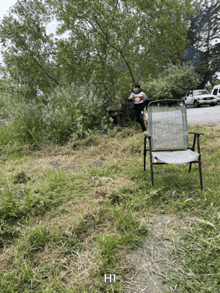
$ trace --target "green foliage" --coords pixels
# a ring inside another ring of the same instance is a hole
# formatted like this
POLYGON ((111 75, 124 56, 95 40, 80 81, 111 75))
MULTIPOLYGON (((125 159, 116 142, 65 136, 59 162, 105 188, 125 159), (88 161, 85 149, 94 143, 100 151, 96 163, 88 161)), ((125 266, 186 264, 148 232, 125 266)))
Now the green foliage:
POLYGON ((177 1, 169 0, 140 2, 135 0, 129 1, 98 1, 94 0, 85 2, 81 0, 73 1, 51 0, 18 1, 11 9, 9 15, 4 17, 0 26, 0 39, 5 51, 3 55, 5 65, 1 70, 4 74, 4 81, 2 85, 6 91, 11 90, 20 97, 24 96, 26 100, 37 99, 47 99, 50 92, 55 86, 70 85, 73 81, 81 85, 89 81, 94 85, 98 96, 104 92, 106 96, 126 95, 132 82, 145 80, 150 75, 155 76, 168 61, 176 61, 186 45, 187 29, 188 21, 195 13, 189 0, 177 1), (70 35, 65 40, 46 35, 46 26, 53 18, 57 19, 60 23, 55 36, 60 36, 67 31, 70 35))
POLYGON ((46 26, 51 21, 50 10, 42 1, 19 1, 12 7, 10 9, 8 16, 4 16, 0 26, 0 37, 2 45, 6 49, 3 55, 4 66, 0 68, 3 75, 4 84, 2 84, 3 89, 12 91, 14 95, 18 94, 20 98, 24 96, 26 100, 34 99, 43 92, 45 96, 57 85, 59 84, 59 67, 55 64, 53 56, 55 51, 52 35, 48 36, 46 33, 46 26))
POLYGON ((146 92, 149 98, 155 100, 166 98, 166 99, 173 98, 180 98, 187 94, 188 91, 196 88, 200 81, 200 76, 196 73, 194 68, 190 67, 186 64, 179 65, 175 65, 169 64, 165 70, 159 75, 157 79, 152 79, 145 83, 142 87, 146 88, 146 92))
POLYGON ((81 139, 86 137, 94 132, 102 132, 102 125, 110 123, 105 115, 103 115, 102 105, 102 101, 96 97, 90 96, 91 92, 91 87, 83 88, 79 89, 74 83, 72 86, 61 90, 57 87, 50 95, 47 105, 33 101, 29 103, 23 102, 17 104, 11 96, 5 106, 8 111, 8 115, 10 122, 8 125, 1 128, 0 139, 2 145, 11 149, 18 147, 24 144, 35 146, 45 145, 49 143, 60 144, 65 144, 70 140, 81 139))
POLYGON ((188 57, 193 63, 201 77, 199 88, 205 88, 208 82, 212 83, 211 84, 211 89, 216 83, 217 79, 216 72, 219 71, 220 62, 219 53, 220 48, 220 44, 216 37, 220 33, 219 26, 219 19, 220 3, 218 0, 208 1, 200 0, 195 4, 198 6, 197 13, 191 20, 189 30, 188 29, 189 48, 191 52, 195 52, 188 57))

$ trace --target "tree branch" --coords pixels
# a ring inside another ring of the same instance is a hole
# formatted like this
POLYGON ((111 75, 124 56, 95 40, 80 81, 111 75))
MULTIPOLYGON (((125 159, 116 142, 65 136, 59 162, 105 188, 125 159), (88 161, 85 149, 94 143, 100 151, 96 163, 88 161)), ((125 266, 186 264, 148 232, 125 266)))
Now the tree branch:
MULTIPOLYGON (((53 78, 50 74, 48 74, 45 68, 38 62, 34 56, 32 51, 30 50, 26 44, 20 37, 17 33, 16 35, 21 42, 23 43, 24 47, 26 47, 25 50, 29 51, 29 54, 35 62, 36 63, 37 63, 40 68, 42 68, 46 75, 56 83, 59 85, 59 82, 53 78)), ((24 7, 20 2, 19 0, 18 1, 18 2, 22 7, 24 10, 27 16, 27 14, 26 9, 24 7)), ((36 29, 35 32, 36 34, 36 29)))
POLYGON ((116 1, 115 9, 114 13, 108 28, 107 27, 106 36, 108 32, 108 31, 110 28, 115 17, 116 12, 118 4, 118 2, 119 0, 116 1))
MULTIPOLYGON (((145 54, 143 59, 142 60, 142 64, 143 64, 147 56, 147 55, 152 47, 158 40, 159 39, 165 34, 163 33, 162 33, 152 42, 154 43, 151 43, 146 53, 145 54)), ((137 83, 140 79, 140 77, 144 69, 144 67, 142 67, 139 74, 137 78, 137 83)), ((179 21, 178 19, 177 21, 173 22, 170 24, 165 27, 168 27, 174 25, 175 23, 179 21)), ((161 26, 164 20, 163 19, 159 25, 160 26, 161 26)))
POLYGON ((38 62, 29 48, 27 48, 27 46, 25 42, 19 37, 21 36, 18 36, 19 39, 23 44, 25 48, 26 46, 25 50, 29 52, 28 53, 32 58, 38 65, 41 69, 42 68, 46 75, 56 83, 59 85, 59 82, 53 78, 50 74, 48 74, 45 68, 38 62))
MULTIPOLYGON (((94 24, 93 24, 91 20, 81 15, 75 14, 76 17, 80 19, 82 19, 91 25, 91 26, 96 32, 100 36, 114 49, 118 52, 119 52, 125 62, 126 66, 127 66, 133 82, 135 82, 134 77, 131 70, 130 66, 127 60, 125 59, 124 52, 115 46, 109 41, 108 34, 107 35, 108 29, 105 33, 104 31, 100 25, 96 17, 96 23, 98 27, 101 31, 101 33, 97 28, 94 24)), ((111 23, 112 25, 112 22, 115 16, 116 10, 115 10, 111 23)), ((56 1, 58 0, 55 0, 58 5, 61 5, 56 1)), ((129 39, 128 40, 124 46, 124 48, 129 40, 129 39)), ((116 7, 117 9, 118 1, 118 0, 117 1, 117 3, 116 7)), ((70 9, 68 8, 67 8, 68 10, 70 9)))

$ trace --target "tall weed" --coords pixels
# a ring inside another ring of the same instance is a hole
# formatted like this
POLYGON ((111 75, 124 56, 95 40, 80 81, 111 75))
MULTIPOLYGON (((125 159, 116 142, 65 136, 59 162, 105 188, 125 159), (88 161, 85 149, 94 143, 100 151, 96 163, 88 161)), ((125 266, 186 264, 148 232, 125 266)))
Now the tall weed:
POLYGON ((5 102, 8 113, 9 111, 7 125, 3 124, 0 130, 0 143, 6 147, 13 149, 25 144, 35 146, 48 144, 49 143, 62 145, 66 143, 70 140, 81 139, 86 137, 93 132, 100 132, 103 130, 103 126, 107 124, 111 125, 111 123, 104 113, 102 107, 103 101, 102 97, 94 97, 89 86, 79 89, 73 84, 65 89, 58 88, 54 89, 47 101, 47 103, 37 102, 33 100, 26 102, 24 100, 19 102, 11 100, 5 102))

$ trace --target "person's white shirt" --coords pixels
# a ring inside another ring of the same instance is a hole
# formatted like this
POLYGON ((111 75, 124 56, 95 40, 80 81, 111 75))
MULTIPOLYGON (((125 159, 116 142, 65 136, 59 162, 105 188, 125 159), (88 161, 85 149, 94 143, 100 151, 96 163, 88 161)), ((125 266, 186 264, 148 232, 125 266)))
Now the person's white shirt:
POLYGON ((130 99, 132 99, 135 105, 136 104, 140 104, 147 100, 148 100, 148 98, 146 94, 142 91, 138 92, 140 93, 136 93, 132 92, 129 98, 130 99))

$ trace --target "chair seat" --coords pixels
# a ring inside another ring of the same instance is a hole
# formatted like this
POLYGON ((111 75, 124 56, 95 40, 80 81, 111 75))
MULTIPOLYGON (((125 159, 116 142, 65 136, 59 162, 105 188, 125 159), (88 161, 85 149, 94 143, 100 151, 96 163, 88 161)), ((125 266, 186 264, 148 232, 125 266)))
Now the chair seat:
POLYGON ((190 150, 185 150, 183 151, 164 152, 152 152, 152 155, 155 159, 160 161, 164 163, 171 164, 183 164, 198 160, 199 156, 199 154, 190 150))

